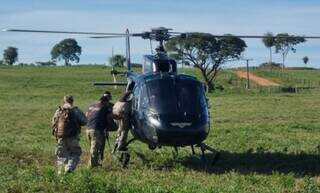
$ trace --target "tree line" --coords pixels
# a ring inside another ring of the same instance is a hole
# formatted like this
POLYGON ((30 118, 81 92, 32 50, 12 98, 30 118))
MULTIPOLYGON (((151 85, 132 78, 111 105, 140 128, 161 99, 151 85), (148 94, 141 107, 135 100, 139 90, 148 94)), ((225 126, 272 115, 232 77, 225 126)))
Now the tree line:
MULTIPOLYGON (((287 56, 290 51, 294 53, 296 52, 296 50, 295 46, 301 43, 307 42, 306 41, 306 39, 302 37, 298 36, 289 35, 288 33, 280 33, 276 35, 272 35, 274 34, 270 32, 268 32, 262 40, 263 44, 268 48, 270 52, 270 56, 269 63, 273 63, 272 58, 272 48, 274 48, 275 52, 281 54, 282 58, 282 69, 284 69, 285 65, 285 61, 287 56)), ((302 60, 306 65, 309 60, 309 58, 305 56, 302 60)))
MULTIPOLYGON (((207 33, 192 33, 185 36, 179 36, 172 38, 166 43, 166 47, 170 54, 170 56, 183 63, 192 64, 194 67, 199 69, 208 87, 209 92, 215 90, 214 81, 221 69, 223 64, 232 61, 242 59, 242 54, 245 50, 247 46, 244 40, 238 37, 231 35, 226 35, 219 37, 217 37, 207 33)), ((304 37, 290 35, 287 33, 280 33, 275 36, 271 33, 267 33, 262 40, 264 44, 270 51, 270 63, 272 63, 272 48, 275 48, 275 53, 280 53, 282 56, 282 66, 284 69, 285 59, 290 51, 296 52, 295 46, 306 41, 304 37)), ((303 60, 306 65, 309 59, 305 56, 303 60)))
MULTIPOLYGON (((82 50, 81 46, 79 46, 76 40, 71 38, 69 38, 63 40, 56 44, 55 44, 50 53, 51 55, 51 61, 47 62, 36 62, 40 65, 56 65, 56 62, 59 61, 63 60, 65 65, 66 66, 70 66, 72 62, 79 63, 82 50)), ((12 65, 18 61, 18 48, 13 47, 9 47, 3 51, 3 59, 0 63, 1 64, 3 64, 12 65)))
MULTIPOLYGON (((228 62, 238 60, 242 58, 242 54, 245 50, 247 46, 244 40, 238 37, 231 35, 226 35, 219 37, 214 36, 208 33, 189 33, 191 34, 170 38, 165 45, 166 49, 171 57, 182 63, 187 64, 199 69, 210 91, 215 89, 214 81, 216 78, 223 65, 228 62)), ((272 48, 274 52, 282 55, 282 69, 285 65, 285 60, 290 51, 291 52, 296 53, 296 45, 306 42, 305 38, 298 36, 289 35, 288 33, 282 33, 275 35, 269 32, 268 32, 262 40, 263 44, 269 49, 270 55, 269 63, 272 63, 272 48)), ((65 66, 70 66, 72 62, 79 63, 82 50, 75 39, 68 38, 70 39, 65 39, 54 45, 51 51, 51 61, 42 63, 39 65, 54 65, 58 61, 64 61, 65 66)), ((18 61, 18 49, 14 47, 9 47, 4 50, 2 63, 12 65, 18 61)), ((123 55, 116 55, 110 58, 109 63, 116 66, 123 66, 126 59, 123 55)), ((302 59, 305 64, 310 60, 307 56, 302 59)))

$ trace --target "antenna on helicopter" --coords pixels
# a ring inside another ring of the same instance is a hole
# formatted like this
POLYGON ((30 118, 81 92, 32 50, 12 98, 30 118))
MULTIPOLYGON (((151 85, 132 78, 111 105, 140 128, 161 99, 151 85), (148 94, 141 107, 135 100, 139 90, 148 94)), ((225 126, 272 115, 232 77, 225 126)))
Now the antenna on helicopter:
POLYGON ((131 58, 130 53, 130 34, 128 29, 126 29, 126 63, 128 71, 129 72, 131 72, 131 60, 130 56, 131 58))
POLYGON ((153 54, 153 50, 152 41, 150 38, 150 46, 151 54, 153 54))
MULTIPOLYGON (((116 83, 117 83, 115 72, 117 70, 115 70, 114 55, 114 49, 112 46, 112 55, 111 59, 112 73, 111 73, 113 77, 113 82, 116 83)), ((115 83, 114 88, 117 89, 117 85, 115 83)))

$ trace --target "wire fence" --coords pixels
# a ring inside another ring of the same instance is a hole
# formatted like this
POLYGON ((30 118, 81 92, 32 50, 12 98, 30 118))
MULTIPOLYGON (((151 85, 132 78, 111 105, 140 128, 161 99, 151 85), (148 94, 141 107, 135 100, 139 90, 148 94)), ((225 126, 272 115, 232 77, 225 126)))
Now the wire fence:
MULTIPOLYGON (((291 74, 275 71, 277 72, 271 72, 267 74, 270 79, 277 79, 279 84, 279 86, 262 86, 252 81, 249 82, 249 89, 248 88, 246 79, 237 77, 234 73, 226 73, 222 75, 222 79, 226 82, 227 86, 231 88, 231 90, 235 91, 236 92, 245 92, 245 90, 250 90, 250 91, 254 92, 270 94, 273 93, 297 93, 302 92, 308 90, 316 89, 320 89, 320 80, 315 80, 304 78, 298 78, 291 74)), ((257 71, 252 71, 255 75, 257 71)), ((262 72, 265 73, 265 71, 262 72)))

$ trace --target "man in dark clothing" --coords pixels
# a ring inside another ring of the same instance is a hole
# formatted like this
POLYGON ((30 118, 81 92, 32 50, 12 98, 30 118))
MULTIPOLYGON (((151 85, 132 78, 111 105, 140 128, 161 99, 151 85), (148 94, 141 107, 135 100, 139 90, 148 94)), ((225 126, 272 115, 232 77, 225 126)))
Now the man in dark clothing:
POLYGON ((88 167, 94 167, 100 165, 102 165, 98 162, 102 161, 106 138, 108 135, 107 131, 108 125, 109 116, 112 116, 112 105, 110 102, 111 98, 111 94, 108 91, 104 93, 99 102, 90 106, 86 114, 88 121, 86 126, 87 128, 87 136, 89 140, 90 144, 90 158, 88 163, 88 167))

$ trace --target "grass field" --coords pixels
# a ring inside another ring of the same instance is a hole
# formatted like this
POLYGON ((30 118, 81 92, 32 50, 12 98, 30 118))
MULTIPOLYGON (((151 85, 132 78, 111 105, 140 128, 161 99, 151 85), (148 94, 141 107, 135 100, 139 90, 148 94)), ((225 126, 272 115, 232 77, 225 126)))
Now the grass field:
MULTIPOLYGON (((242 90, 227 82, 231 75, 230 71, 223 72, 217 81, 224 86, 225 90, 208 95, 210 100, 212 123, 211 133, 205 142, 221 152, 221 159, 214 165, 203 165, 199 156, 192 156, 189 148, 181 149, 177 158, 172 155, 172 148, 165 147, 151 152, 147 146, 139 142, 130 146, 131 156, 131 161, 128 169, 123 169, 112 160, 110 153, 106 153, 106 158, 101 168, 90 170, 86 168, 89 147, 83 131, 81 138, 81 144, 83 151, 80 165, 74 173, 64 176, 56 175, 54 153, 55 141, 50 132, 50 120, 56 108, 61 102, 63 94, 74 94, 76 105, 85 111, 89 104, 93 103, 106 88, 96 87, 92 86, 92 82, 106 80, 107 76, 111 79, 107 69, 100 66, 80 66, 76 67, 0 67, 0 104, 2 108, 0 116, 0 192, 140 192, 175 192, 179 193, 190 192, 320 192, 320 89, 307 90, 296 94, 281 93, 267 94, 242 90)), ((320 72, 298 71, 296 75, 307 79, 312 75, 312 80, 319 81, 320 72)), ((118 97, 122 89, 107 88, 114 94, 114 100, 118 97)), ((111 133, 111 142, 113 142, 115 133, 111 133)), ((189 69, 188 73, 199 74, 189 69)), ((208 154, 209 158, 213 156, 208 154)))

